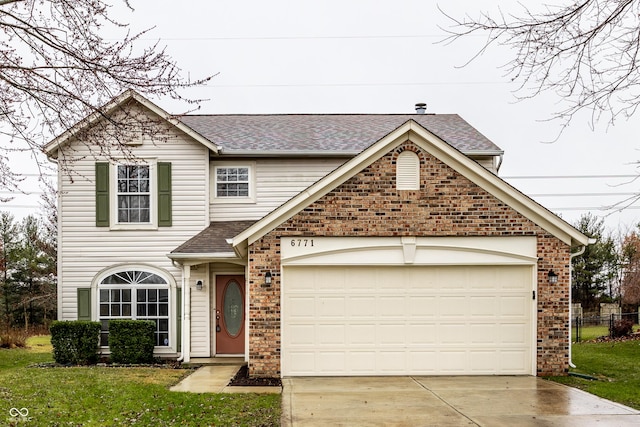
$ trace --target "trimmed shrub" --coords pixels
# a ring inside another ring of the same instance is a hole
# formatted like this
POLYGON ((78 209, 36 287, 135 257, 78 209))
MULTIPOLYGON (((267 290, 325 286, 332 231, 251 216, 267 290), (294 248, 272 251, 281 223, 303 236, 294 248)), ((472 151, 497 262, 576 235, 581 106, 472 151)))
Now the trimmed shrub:
POLYGON ((109 323, 109 346, 111 354, 111 362, 116 363, 131 364, 150 363, 154 362, 153 353, 155 342, 155 333, 156 327, 155 322, 148 320, 111 320, 109 323))
POLYGON ((60 364, 74 364, 78 365, 95 364, 98 359, 100 324, 99 322, 85 321, 53 321, 50 327, 51 337, 51 341, 53 348, 53 356, 55 361, 60 364))
POLYGON ((615 338, 624 337, 630 335, 633 331, 633 321, 626 319, 620 319, 622 320, 617 320, 613 322, 613 324, 610 328, 610 337, 615 338))

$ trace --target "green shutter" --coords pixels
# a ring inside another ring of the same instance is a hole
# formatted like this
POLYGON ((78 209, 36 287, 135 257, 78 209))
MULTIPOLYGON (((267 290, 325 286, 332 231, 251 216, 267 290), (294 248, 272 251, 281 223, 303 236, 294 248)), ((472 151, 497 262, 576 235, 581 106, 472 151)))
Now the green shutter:
POLYGON ((163 227, 168 227, 172 225, 172 204, 171 185, 172 187, 171 178, 171 162, 158 162, 157 166, 158 170, 158 226, 163 227))
POLYGON ((106 227, 110 226, 109 215, 109 163, 99 162, 95 164, 96 186, 96 201, 95 205, 96 213, 96 227, 106 227))
POLYGON ((77 314, 78 320, 91 320, 91 288, 77 288, 77 314))
POLYGON ((176 291, 176 302, 177 306, 176 313, 177 311, 176 328, 176 335, 177 345, 176 347, 177 351, 181 351, 181 336, 182 330, 181 332, 182 320, 181 318, 182 314, 182 289, 178 288, 176 291))

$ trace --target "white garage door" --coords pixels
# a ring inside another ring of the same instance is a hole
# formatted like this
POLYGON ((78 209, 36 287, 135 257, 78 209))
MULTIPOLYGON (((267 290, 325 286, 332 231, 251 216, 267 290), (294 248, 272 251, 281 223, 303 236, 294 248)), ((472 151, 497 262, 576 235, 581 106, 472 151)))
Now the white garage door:
POLYGON ((532 266, 412 266, 394 267, 318 266, 310 267, 290 266, 284 268, 282 287, 282 372, 284 376, 339 375, 448 375, 533 374, 532 299, 532 266))

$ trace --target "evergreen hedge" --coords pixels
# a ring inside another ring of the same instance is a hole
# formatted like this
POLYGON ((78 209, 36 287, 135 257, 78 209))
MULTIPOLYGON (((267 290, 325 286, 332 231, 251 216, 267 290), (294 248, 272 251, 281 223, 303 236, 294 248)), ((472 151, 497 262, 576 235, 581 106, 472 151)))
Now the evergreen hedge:
POLYGON ((53 348, 53 355, 55 362, 66 365, 71 364, 78 365, 95 364, 98 358, 100 323, 91 321, 53 321, 50 327, 51 337, 51 341, 53 348))
POLYGON ((109 345, 111 356, 112 363, 134 364, 147 363, 154 363, 153 352, 155 344, 155 335, 156 327, 155 322, 148 320, 111 320, 109 323, 109 345))

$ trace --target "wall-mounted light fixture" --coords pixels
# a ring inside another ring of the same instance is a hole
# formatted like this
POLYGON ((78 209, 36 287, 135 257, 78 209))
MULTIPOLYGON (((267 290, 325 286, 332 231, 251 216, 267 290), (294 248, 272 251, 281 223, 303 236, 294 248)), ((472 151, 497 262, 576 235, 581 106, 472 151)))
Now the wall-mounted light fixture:
POLYGON ((265 284, 270 286, 272 282, 272 276, 270 272, 268 270, 265 275, 265 284))
POLYGON ((198 280, 196 283, 196 288, 199 292, 200 291, 203 289, 203 282, 202 280, 198 280))
POLYGON ((548 275, 548 283, 554 285, 552 284, 556 284, 558 281, 558 276, 553 270, 549 270, 548 275))

